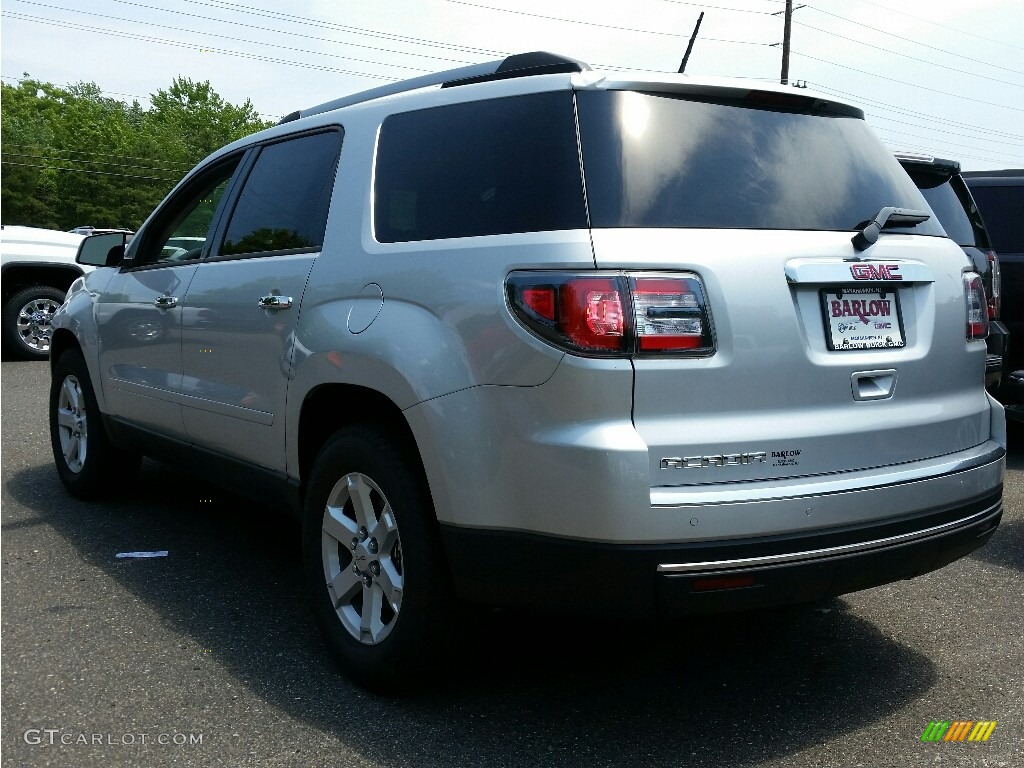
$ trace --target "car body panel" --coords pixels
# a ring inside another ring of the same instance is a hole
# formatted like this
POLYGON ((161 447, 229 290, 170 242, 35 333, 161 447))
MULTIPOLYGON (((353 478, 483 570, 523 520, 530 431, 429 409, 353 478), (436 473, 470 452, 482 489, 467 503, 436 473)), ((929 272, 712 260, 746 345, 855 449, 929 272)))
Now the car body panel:
POLYGON ((200 265, 183 299, 181 343, 183 424, 189 440, 212 449, 268 468, 285 469, 286 397, 290 377, 293 339, 307 278, 318 254, 296 254, 288 256, 209 261, 200 265), (261 296, 276 295, 291 298, 291 306, 274 311, 258 307, 261 296))
POLYGON ((161 308, 155 304, 162 297, 183 298, 198 266, 194 264, 167 266, 156 269, 119 270, 111 276, 103 292, 96 297, 95 315, 100 339, 98 358, 101 384, 106 395, 108 413, 178 439, 185 437, 181 408, 182 381, 181 362, 181 307, 161 308))

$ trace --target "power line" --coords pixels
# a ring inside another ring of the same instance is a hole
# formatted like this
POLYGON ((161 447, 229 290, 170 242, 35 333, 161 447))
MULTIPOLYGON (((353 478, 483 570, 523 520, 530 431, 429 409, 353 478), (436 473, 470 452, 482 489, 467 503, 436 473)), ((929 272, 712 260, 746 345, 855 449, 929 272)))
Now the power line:
MULTIPOLYGON (((0 154, 25 160, 36 160, 50 162, 57 162, 61 163, 68 162, 81 163, 91 165, 99 165, 109 167, 124 168, 144 171, 153 171, 172 170, 172 169, 148 167, 131 164, 115 163, 92 160, 80 160, 70 157, 39 154, 29 154, 3 151, 0 154)), ((88 170, 96 170, 91 168, 88 170)))
MULTIPOLYGON (((154 158, 143 158, 131 155, 113 155, 109 153, 91 152, 85 152, 81 150, 69 150, 56 146, 45 146, 41 144, 21 144, 4 141, 3 146, 15 146, 22 150, 39 150, 43 152, 59 153, 65 155, 84 155, 95 158, 115 158, 119 160, 140 160, 146 162, 152 162, 154 158)), ((150 166, 130 165, 125 167, 139 168, 149 171, 172 171, 177 172, 190 169, 195 164, 191 163, 175 163, 171 165, 158 165, 150 166)), ((73 158, 59 158, 63 160, 70 160, 76 163, 95 163, 99 165, 118 165, 114 163, 102 163, 97 160, 84 160, 80 161, 73 158)))
POLYGON ((976 151, 989 152, 992 154, 1011 159, 1020 159, 1021 155, 993 150, 989 147, 972 145, 966 145, 954 142, 951 142, 940 139, 936 140, 932 137, 922 135, 904 131, 897 130, 884 126, 874 125, 873 127, 876 132, 884 132, 895 135, 904 136, 921 140, 927 141, 934 144, 965 149, 969 151, 976 151))
POLYGON ((275 63, 315 70, 383 80, 393 79, 384 76, 315 64, 299 62, 280 58, 264 56, 226 49, 182 42, 108 29, 55 20, 45 19, 7 11, 3 11, 0 15, 11 18, 81 31, 91 32, 147 42, 153 42, 176 47, 205 51, 271 63, 275 63))
POLYGON ((1024 84, 1016 83, 975 73, 916 57, 869 43, 864 41, 812 26, 802 22, 793 21, 802 27, 878 50, 915 61, 963 74, 995 82, 1020 88, 1024 88, 1024 84))
MULTIPOLYGON (((201 19, 205 22, 214 22, 262 32, 269 32, 275 35, 286 35, 324 43, 338 44, 337 40, 278 29, 273 29, 243 22, 228 18, 219 18, 172 8, 166 8, 121 0, 113 1, 149 10, 157 10, 201 19)), ((436 61, 451 61, 455 63, 476 63, 466 59, 447 56, 435 56, 428 53, 420 53, 357 43, 347 42, 343 44, 353 48, 365 48, 385 53, 394 53, 405 56, 417 56, 421 58, 430 58, 436 61)), ((27 3, 31 5, 41 5, 47 8, 55 8, 59 6, 33 2, 29 0, 15 0, 15 2, 27 3)), ((313 26, 311 22, 302 22, 301 24, 313 26)), ((348 34, 357 35, 366 33, 349 32, 348 34)), ((151 25, 147 22, 138 22, 138 24, 151 25)), ((121 18, 118 16, 104 16, 110 18, 121 18)), ((99 13, 91 13, 88 15, 103 15, 99 13)), ((160 27, 164 25, 153 24, 154 27, 160 27)), ((61 10, 72 10, 69 8, 61 8, 61 10)), ((86 13, 89 11, 76 11, 80 13, 86 13)), ((171 27, 167 29, 178 29, 171 27)))
MULTIPOLYGON (((888 139, 883 138, 883 142, 887 144, 887 148, 894 152, 914 152, 926 155, 934 155, 934 147, 918 146, 908 146, 905 142, 888 139)), ((970 159, 991 164, 997 166, 1005 164, 1005 161, 993 159, 994 158, 962 153, 957 153, 958 157, 953 159, 970 159)))
MULTIPOLYGON (((222 0, 183 0, 187 2, 237 13, 261 16, 272 19, 322 28, 348 32, 355 34, 404 42, 430 47, 434 47, 484 55, 508 55, 498 51, 447 43, 350 26, 316 20, 305 17, 282 13, 277 11, 269 11, 222 0)), ((117 2, 132 5, 140 5, 129 0, 113 0, 117 2)))
MULTIPOLYGON (((550 16, 522 11, 474 4, 460 0, 444 0, 450 3, 478 9, 538 18, 554 21, 577 24, 613 30, 680 38, 686 38, 685 34, 655 30, 642 29, 605 24, 561 17, 550 16)), ((710 41, 751 45, 769 46, 771 44, 746 41, 730 40, 711 38, 702 38, 710 41)))
POLYGON ((969 136, 965 136, 960 132, 940 129, 930 125, 923 125, 919 123, 904 121, 882 115, 872 115, 872 121, 881 120, 915 128, 923 128, 935 133, 944 134, 960 138, 975 139, 997 144, 1001 144, 1013 147, 1019 147, 1024 153, 1024 143, 1001 140, 988 137, 969 136))
POLYGON ((915 83, 901 80, 830 61, 797 51, 793 49, 793 53, 816 61, 885 80, 891 83, 896 83, 913 87, 920 90, 924 90, 943 95, 962 99, 973 102, 1020 112, 1024 112, 1024 107, 1017 107, 1004 104, 1000 104, 954 93, 931 88, 915 83))
POLYGON ((889 109, 899 114, 914 117, 919 117, 979 133, 1006 137, 1013 139, 1023 139, 1020 135, 973 125, 952 120, 927 113, 910 110, 905 107, 865 97, 858 94, 837 89, 821 83, 810 82, 815 88, 824 92, 854 99, 859 103, 870 104, 889 109))
MULTIPOLYGON (((319 51, 314 51, 261 41, 239 38, 226 35, 171 26, 149 22, 141 22, 126 18, 95 13, 57 6, 47 5, 26 0, 17 1, 33 5, 118 21, 143 24, 149 27, 156 27, 184 33, 202 35, 206 37, 218 38, 259 46, 267 46, 305 54, 320 55, 374 65, 425 72, 422 68, 384 62, 362 59, 319 51)), ((38 21, 45 17, 27 17, 38 21)))
POLYGON ((808 8, 818 12, 841 20, 861 28, 867 29, 896 38, 905 42, 909 42, 926 48, 987 66, 1012 72, 1016 74, 1024 74, 1024 72, 970 57, 947 50, 916 41, 910 38, 895 34, 886 30, 864 24, 830 12, 813 5, 807 5, 808 8))
POLYGON ((859 0, 861 2, 926 23, 961 34, 1013 48, 1024 50, 1024 47, 987 37, 965 30, 938 23, 922 17, 907 13, 903 11, 868 0, 859 0))
POLYGON ((667 2, 674 4, 701 8, 706 10, 707 9, 747 13, 768 16, 772 16, 771 12, 737 8, 733 7, 726 7, 710 5, 694 2, 684 2, 684 0, 663 0, 667 2))
POLYGON ((46 170, 54 170, 65 171, 98 175, 110 176, 140 180, 156 180, 175 184, 181 179, 174 179, 163 177, 151 177, 100 171, 62 166, 42 165, 15 162, 4 159, 0 159, 3 164, 14 166, 39 168, 46 170))

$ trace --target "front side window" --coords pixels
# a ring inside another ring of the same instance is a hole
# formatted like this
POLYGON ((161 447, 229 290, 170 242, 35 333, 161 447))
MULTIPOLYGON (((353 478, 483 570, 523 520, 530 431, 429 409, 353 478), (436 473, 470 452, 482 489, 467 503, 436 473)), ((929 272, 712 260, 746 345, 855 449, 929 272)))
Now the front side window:
POLYGON ((180 263, 200 258, 207 240, 211 236, 216 211, 241 158, 240 154, 205 171, 170 201, 144 234, 133 261, 136 266, 180 263))
POLYGON ((262 148, 245 182, 230 220, 221 250, 221 255, 237 255, 296 250, 314 250, 322 247, 342 137, 338 130, 295 138, 268 145, 262 148))
POLYGON ((374 191, 374 228, 377 241, 389 243, 501 234, 586 228, 586 218, 571 91, 563 91, 455 104, 392 115, 384 121, 379 136, 374 191))
MULTIPOLYGON (((851 230, 862 227, 886 206, 927 210, 920 193, 895 160, 858 117, 838 109, 825 113, 811 99, 766 93, 764 102, 698 100, 674 94, 621 91, 584 91, 577 94, 582 155, 592 227, 624 227, 813 230, 851 230)), ((942 236, 941 227, 932 219, 906 232, 942 236)))

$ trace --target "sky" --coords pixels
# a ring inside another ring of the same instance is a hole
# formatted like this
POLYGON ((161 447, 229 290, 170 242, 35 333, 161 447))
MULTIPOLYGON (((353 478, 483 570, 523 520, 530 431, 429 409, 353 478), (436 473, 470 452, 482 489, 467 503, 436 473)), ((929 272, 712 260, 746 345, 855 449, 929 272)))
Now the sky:
MULTIPOLYGON (((9 85, 26 76, 60 85, 92 81, 111 97, 148 106, 148 96, 180 76, 209 83, 232 104, 249 99, 266 120, 389 82, 531 50, 547 50, 580 59, 597 68, 676 72, 700 12, 706 13, 686 69, 688 75, 736 76, 779 82, 784 0, 711 0, 710 4, 672 0, 634 0, 629 3, 598 3, 591 0, 75 0, 0 0, 0 74, 9 85)), ((1024 0, 814 0, 794 5, 790 80, 863 108, 869 123, 888 148, 959 160, 966 171, 1024 166, 1024 0)))

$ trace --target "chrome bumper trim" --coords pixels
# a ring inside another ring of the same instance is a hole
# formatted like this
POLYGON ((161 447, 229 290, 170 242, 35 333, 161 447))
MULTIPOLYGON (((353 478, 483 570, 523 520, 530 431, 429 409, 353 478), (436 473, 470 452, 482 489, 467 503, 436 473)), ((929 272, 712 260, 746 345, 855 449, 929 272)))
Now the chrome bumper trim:
POLYGON ((991 507, 962 519, 917 531, 870 541, 827 548, 798 552, 728 560, 672 564, 658 564, 658 573, 692 573, 762 567, 842 556, 859 552, 904 546, 913 542, 946 534, 956 529, 982 522, 1001 513, 1003 503, 999 501, 991 507))

